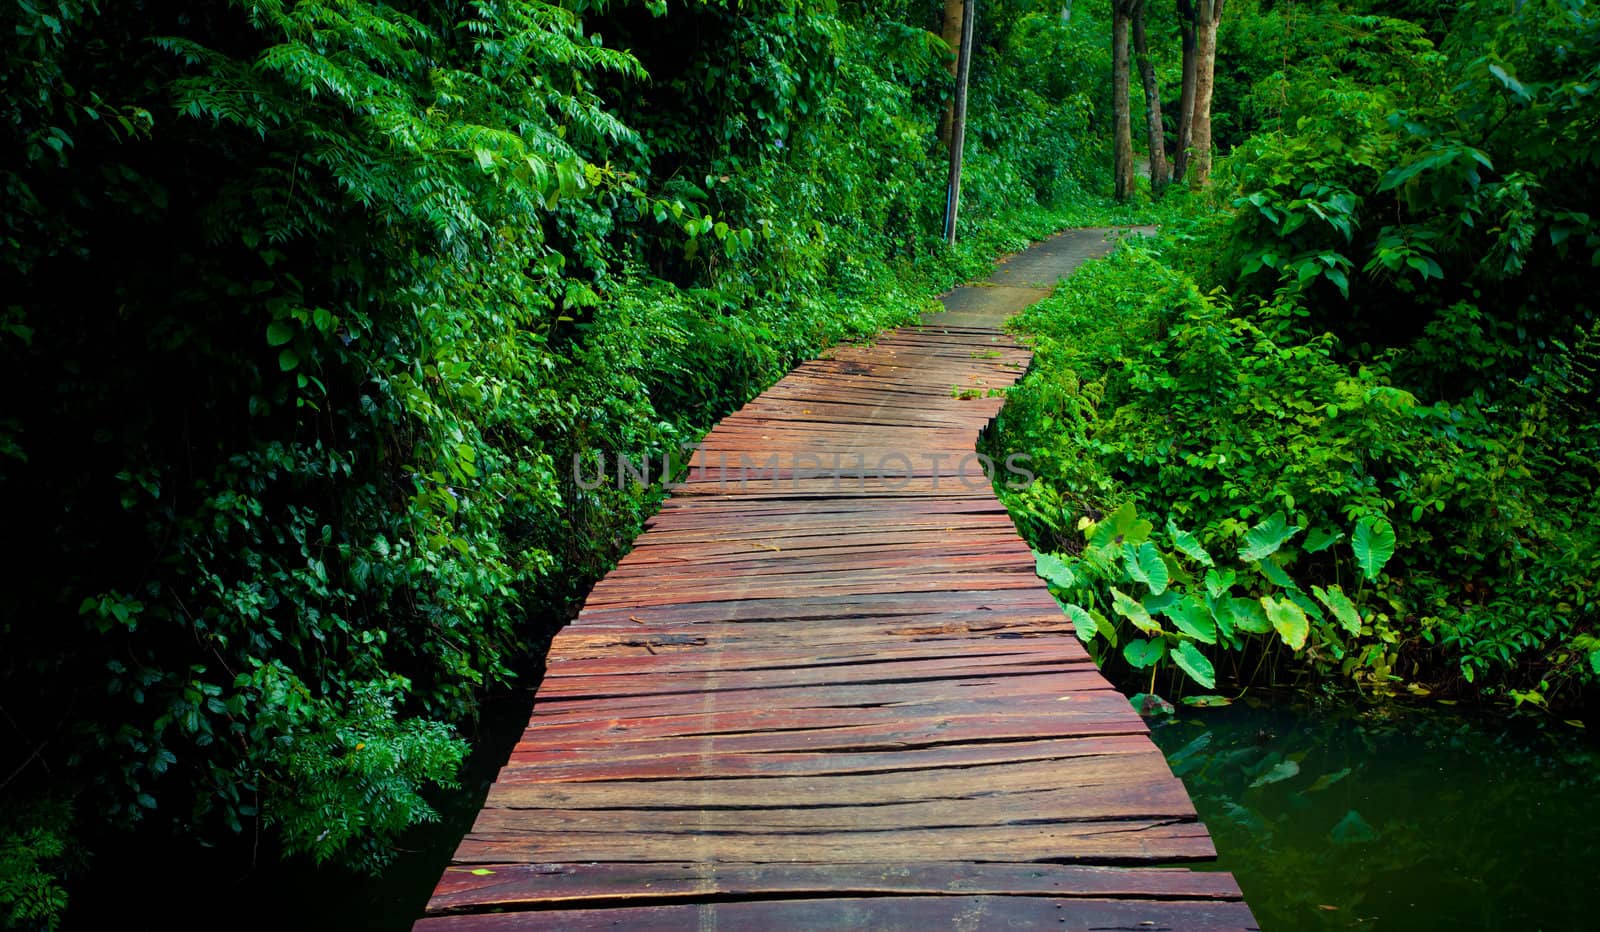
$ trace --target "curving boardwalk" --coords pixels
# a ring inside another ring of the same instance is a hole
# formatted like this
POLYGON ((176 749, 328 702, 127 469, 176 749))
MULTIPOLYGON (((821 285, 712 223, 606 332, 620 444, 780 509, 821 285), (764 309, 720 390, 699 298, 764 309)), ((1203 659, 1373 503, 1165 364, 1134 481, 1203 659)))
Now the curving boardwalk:
POLYGON ((620 565, 595 587, 578 619, 555 638, 533 716, 417 926, 422 931, 535 929, 1244 929, 1255 923, 1229 874, 1156 866, 1213 859, 1211 840, 1131 705, 1100 676, 1036 574, 1032 556, 969 454, 1002 402, 985 394, 1015 382, 1030 358, 998 325, 1082 260, 1106 249, 1102 230, 1062 234, 1016 257, 985 285, 952 292, 942 314, 801 366, 709 433, 688 476, 620 565))

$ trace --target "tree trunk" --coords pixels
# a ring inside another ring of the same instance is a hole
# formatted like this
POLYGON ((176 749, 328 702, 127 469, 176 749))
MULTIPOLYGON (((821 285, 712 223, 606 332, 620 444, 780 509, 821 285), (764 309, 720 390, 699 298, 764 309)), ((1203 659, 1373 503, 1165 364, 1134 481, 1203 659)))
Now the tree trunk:
POLYGON ((960 201, 962 164, 967 111, 968 83, 970 64, 973 49, 973 35, 976 13, 974 0, 963 0, 962 30, 955 83, 955 93, 950 147, 950 169, 947 195, 945 237, 948 244, 955 246, 960 201))
POLYGON ((1146 105, 1146 133, 1152 195, 1158 197, 1163 193, 1170 179, 1166 148, 1159 84, 1147 47, 1146 24, 1147 0, 1135 0, 1132 16, 1132 38, 1134 54, 1140 71, 1146 105))
POLYGON ((1136 0, 1113 0, 1113 69, 1112 82, 1114 125, 1114 196, 1118 201, 1126 200, 1133 191, 1133 160, 1131 130, 1129 34, 1131 9, 1136 0))
POLYGON ((1197 33, 1197 68, 1192 136, 1193 164, 1190 180, 1191 187, 1203 188, 1209 181, 1212 168, 1212 134, 1211 111, 1214 87, 1217 28, 1223 12, 1224 0, 1198 0, 1199 21, 1197 33))
MULTIPOLYGON (((963 25, 964 4, 963 0, 944 0, 943 26, 941 34, 943 39, 952 51, 948 69, 953 79, 957 74, 958 63, 963 25)), ((953 96, 947 105, 941 121, 938 133, 940 144, 948 149, 951 139, 951 134, 954 117, 955 102, 953 96)))
POLYGON ((1197 20, 1193 0, 1177 0, 1177 9, 1182 45, 1182 81, 1178 110, 1172 176, 1175 181, 1184 181, 1189 166, 1197 72, 1197 20))

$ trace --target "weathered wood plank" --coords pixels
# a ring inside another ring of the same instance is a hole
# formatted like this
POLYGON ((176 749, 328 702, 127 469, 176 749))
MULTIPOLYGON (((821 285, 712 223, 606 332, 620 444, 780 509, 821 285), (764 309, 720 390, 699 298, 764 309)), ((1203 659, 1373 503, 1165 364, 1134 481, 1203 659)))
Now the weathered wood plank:
POLYGON ((750 930, 791 929, 830 930, 995 929, 1057 929, 1072 932, 1135 930, 1154 932, 1219 932, 1257 928, 1243 902, 1194 901, 1104 900, 1023 896, 952 896, 888 897, 773 900, 601 909, 446 916, 425 920, 416 927, 424 932, 458 932, 544 929, 581 930, 612 928, 635 930, 686 930, 725 929, 750 930))
MULTIPOLYGON (((892 780, 883 780, 880 774, 762 778, 739 777, 713 780, 602 781, 549 786, 503 781, 492 787, 484 805, 491 808, 541 809, 611 809, 634 808, 679 809, 709 806, 728 809, 739 808, 809 807, 911 804, 915 800, 978 801, 1004 794, 1050 792, 1056 787, 1063 768, 1062 758, 901 772, 892 780)), ((1101 783, 1127 782, 1135 776, 1162 777, 1163 758, 1145 741, 1109 745, 1098 755, 1077 757, 1071 765, 1076 780, 1069 791, 1091 791, 1094 796, 1104 795, 1101 783)), ((1184 800, 1179 811, 1191 811, 1184 800)), ((1176 784, 1158 780, 1163 787, 1176 784)))
POLYGON ((1136 751, 1150 747, 1143 731, 1013 742, 957 744, 886 750, 768 752, 752 754, 728 754, 713 758, 699 753, 656 754, 627 757, 613 756, 580 758, 567 754, 537 760, 513 759, 501 773, 499 784, 524 782, 553 786, 566 782, 629 780, 650 781, 701 779, 721 780, 744 776, 775 777, 825 775, 872 775, 892 784, 899 774, 928 769, 956 769, 996 762, 1045 761, 1063 762, 1062 774, 1069 774, 1072 759, 1121 752, 1134 742, 1136 751))
POLYGON ((514 863, 452 868, 442 878, 433 906, 439 912, 534 905, 579 905, 590 902, 665 902, 730 897, 974 894, 1148 900, 1236 901, 1243 897, 1230 874, 1173 868, 1113 868, 1041 863, 1031 864, 938 861, 910 861, 863 866, 859 864, 619 863, 514 863))
MULTIPOLYGON (((725 832, 698 829, 693 816, 679 821, 673 831, 619 829, 622 820, 596 821, 597 830, 586 831, 574 826, 550 835, 518 829, 470 832, 452 859, 457 863, 517 861, 656 861, 682 859, 786 862, 801 859, 859 862, 912 859, 930 852, 952 859, 1111 863, 1134 862, 1173 863, 1214 859, 1216 853, 1202 825, 1171 818, 1117 818, 1100 821, 1048 823, 1039 825, 939 826, 893 830, 831 830, 803 831, 783 826, 765 831, 725 832)), ((524 825, 536 825, 545 813, 530 813, 524 825)))

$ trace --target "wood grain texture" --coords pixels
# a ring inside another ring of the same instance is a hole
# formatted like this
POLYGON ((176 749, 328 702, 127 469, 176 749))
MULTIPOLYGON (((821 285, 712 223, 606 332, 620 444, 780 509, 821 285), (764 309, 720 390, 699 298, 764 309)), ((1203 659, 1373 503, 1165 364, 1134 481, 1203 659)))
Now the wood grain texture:
POLYGON ((1218 932, 1254 928, 1253 919, 1243 901, 1221 902, 1214 900, 1112 900, 1039 896, 948 895, 932 896, 840 897, 703 903, 696 905, 663 905, 445 916, 423 920, 415 927, 423 932, 506 932, 537 929, 564 930, 614 929, 641 930, 752 930, 794 929, 851 931, 936 929, 989 930, 1066 930, 1076 932, 1218 932))
MULTIPOLYGON (((418 929, 866 929, 1011 928, 1245 929, 1254 923, 1230 875, 1161 866, 1212 860, 1216 853, 1187 796, 1127 700, 1102 678, 1034 570, 1033 558, 972 457, 978 436, 1030 359, 977 300, 953 299, 951 311, 803 365, 707 434, 673 493, 617 568, 595 586, 578 618, 554 639, 532 717, 437 888, 418 929)), ((1060 269, 1105 248, 1098 233, 1050 241, 1047 257, 1017 257, 1023 269, 1060 269)), ((1000 306, 1013 310, 1024 284, 1008 280, 1000 306)))

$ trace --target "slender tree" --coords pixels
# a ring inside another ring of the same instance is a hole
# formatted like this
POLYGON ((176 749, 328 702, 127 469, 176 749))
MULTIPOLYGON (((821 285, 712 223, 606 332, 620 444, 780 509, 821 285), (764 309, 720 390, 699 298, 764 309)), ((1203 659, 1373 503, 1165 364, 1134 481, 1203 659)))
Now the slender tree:
POLYGON ((974 47, 973 34, 976 15, 975 0, 963 0, 962 28, 956 72, 949 157, 950 164, 945 223, 945 239, 951 246, 955 244, 961 192, 961 178, 967 107, 969 68, 974 47))
POLYGON ((1135 0, 1131 20, 1133 51, 1140 73, 1146 105, 1146 126, 1149 172, 1152 194, 1159 197, 1168 185, 1171 176, 1166 152, 1165 135, 1159 84, 1147 44, 1146 23, 1148 0, 1135 0))
POLYGON ((1181 38, 1182 55, 1181 88, 1176 125, 1176 136, 1172 176, 1174 180, 1182 181, 1185 177, 1189 166, 1198 60, 1197 49, 1197 22, 1196 9, 1193 0, 1177 0, 1176 9, 1181 38))
MULTIPOLYGON (((954 79, 957 73, 964 17, 964 0, 944 0, 942 38, 952 51, 949 62, 949 72, 954 79)), ((955 102, 953 94, 946 108, 939 128, 938 137, 941 144, 948 148, 950 143, 955 111, 955 102)))
POLYGON ((1192 134, 1193 161, 1189 181, 1192 187, 1198 188, 1208 184, 1212 168, 1212 130, 1211 109, 1214 85, 1217 29, 1221 19, 1225 0, 1196 0, 1198 20, 1197 35, 1197 66, 1192 134))
POLYGON ((1129 41, 1130 25, 1133 9, 1141 0, 1113 0, 1113 67, 1112 82, 1114 129, 1114 194, 1117 200, 1125 200, 1131 195, 1133 188, 1133 163, 1130 98, 1130 62, 1129 41))

